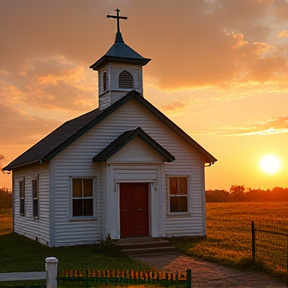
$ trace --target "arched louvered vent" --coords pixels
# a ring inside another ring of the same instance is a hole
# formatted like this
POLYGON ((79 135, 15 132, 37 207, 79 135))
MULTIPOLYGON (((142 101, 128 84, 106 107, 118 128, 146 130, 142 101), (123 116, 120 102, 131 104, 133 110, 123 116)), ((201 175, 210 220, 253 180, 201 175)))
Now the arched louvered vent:
POLYGON ((133 77, 128 71, 124 70, 119 74, 119 88, 133 88, 133 86, 134 88, 133 77))
POLYGON ((107 74, 105 70, 103 73, 103 91, 104 93, 107 89, 107 74))

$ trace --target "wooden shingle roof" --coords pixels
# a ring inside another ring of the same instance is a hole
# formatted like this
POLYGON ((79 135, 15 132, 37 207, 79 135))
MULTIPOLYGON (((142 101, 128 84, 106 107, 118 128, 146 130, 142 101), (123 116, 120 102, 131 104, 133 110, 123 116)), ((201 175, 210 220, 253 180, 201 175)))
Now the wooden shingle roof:
POLYGON ((8 165, 1 170, 8 171, 18 168, 50 160, 61 151, 98 123, 104 119, 114 111, 130 100, 135 99, 171 129, 175 132, 193 147, 202 157, 206 163, 213 163, 218 160, 215 158, 194 140, 161 112, 149 102, 142 97, 137 91, 131 91, 112 105, 101 111, 98 109, 93 110, 81 116, 66 122, 14 160, 8 165))

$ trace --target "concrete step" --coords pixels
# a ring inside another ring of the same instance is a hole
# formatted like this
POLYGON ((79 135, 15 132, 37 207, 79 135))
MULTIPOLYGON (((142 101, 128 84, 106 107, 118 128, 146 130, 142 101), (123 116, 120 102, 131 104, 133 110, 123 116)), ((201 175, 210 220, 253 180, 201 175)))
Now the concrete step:
POLYGON ((144 248, 155 247, 171 246, 169 242, 170 241, 158 241, 156 242, 144 242, 126 243, 120 243, 116 245, 123 249, 128 249, 132 247, 144 248))
POLYGON ((157 254, 157 255, 165 253, 173 253, 177 252, 177 249, 170 244, 168 240, 162 239, 157 239, 149 237, 144 237, 146 238, 135 238, 123 239, 119 240, 117 244, 116 245, 121 248, 122 252, 127 255, 135 256, 146 255, 152 255, 157 254))
POLYGON ((173 247, 154 247, 152 248, 138 248, 126 249, 122 249, 122 252, 128 255, 134 256, 151 255, 157 254, 158 256, 159 254, 174 253, 178 251, 173 247))

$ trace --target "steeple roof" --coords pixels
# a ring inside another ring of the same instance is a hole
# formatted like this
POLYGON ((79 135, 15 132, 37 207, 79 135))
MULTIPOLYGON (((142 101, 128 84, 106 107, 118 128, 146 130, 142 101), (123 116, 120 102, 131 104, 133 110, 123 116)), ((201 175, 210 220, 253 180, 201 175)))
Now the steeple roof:
POLYGON ((124 63, 139 64, 143 66, 147 64, 151 59, 145 58, 143 57, 138 53, 126 44, 124 42, 121 33, 119 32, 120 33, 116 33, 116 37, 115 42, 106 53, 104 56, 103 56, 92 65, 89 67, 94 70, 98 70, 101 66, 106 64, 108 62, 119 62, 124 63))
POLYGON ((135 51, 124 42, 122 35, 120 31, 119 23, 119 19, 127 19, 127 17, 120 17, 119 15, 119 11, 117 8, 117 16, 115 16, 107 15, 108 18, 117 18, 117 31, 115 39, 115 42, 106 53, 104 56, 103 56, 93 64, 89 67, 93 69, 93 70, 97 70, 103 65, 107 64, 107 62, 119 62, 124 63, 139 64, 143 66, 147 64, 151 59, 145 58, 135 51))

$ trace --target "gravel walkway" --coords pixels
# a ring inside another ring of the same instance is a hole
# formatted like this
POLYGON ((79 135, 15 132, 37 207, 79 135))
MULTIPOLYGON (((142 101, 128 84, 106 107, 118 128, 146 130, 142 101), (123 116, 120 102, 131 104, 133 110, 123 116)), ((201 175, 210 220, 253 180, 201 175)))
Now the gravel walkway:
POLYGON ((194 288, 235 287, 252 288, 256 287, 263 288, 269 287, 284 288, 288 286, 284 283, 279 281, 263 273, 251 271, 242 271, 222 266, 218 264, 212 263, 175 253, 176 254, 171 254, 147 256, 135 256, 134 258, 143 262, 149 263, 159 270, 170 272, 174 271, 184 272, 188 268, 192 270, 192 287, 194 288))

